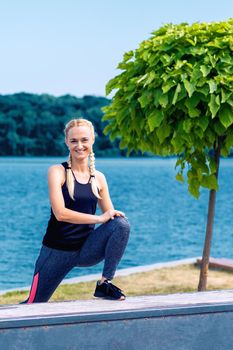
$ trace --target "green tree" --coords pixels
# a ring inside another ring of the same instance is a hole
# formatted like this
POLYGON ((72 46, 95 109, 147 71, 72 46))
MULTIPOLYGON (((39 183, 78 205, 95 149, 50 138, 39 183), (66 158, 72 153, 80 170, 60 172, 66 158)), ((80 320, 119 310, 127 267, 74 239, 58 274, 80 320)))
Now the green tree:
POLYGON ((203 253, 202 265, 198 290, 205 290, 209 260, 216 192, 218 185, 217 179, 220 154, 224 156, 229 155, 233 142, 233 19, 224 22, 202 23, 195 23, 191 25, 184 23, 178 25, 168 24, 155 31, 149 39, 142 42, 136 50, 125 53, 123 60, 117 67, 123 72, 108 82, 106 89, 107 94, 113 91, 115 93, 111 104, 104 108, 105 115, 103 120, 109 122, 105 129, 105 134, 109 133, 111 139, 120 138, 120 148, 128 147, 128 155, 134 150, 150 151, 158 155, 179 155, 175 166, 179 169, 175 178, 184 183, 184 172, 187 168, 188 191, 198 199, 201 187, 209 188, 210 192, 206 236, 203 253))

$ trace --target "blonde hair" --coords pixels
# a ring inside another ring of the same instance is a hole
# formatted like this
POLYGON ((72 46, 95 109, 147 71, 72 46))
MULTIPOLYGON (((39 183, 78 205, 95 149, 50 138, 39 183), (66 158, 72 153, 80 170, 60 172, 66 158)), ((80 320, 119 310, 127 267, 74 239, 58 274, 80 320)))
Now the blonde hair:
MULTIPOLYGON (((85 119, 80 118, 78 119, 73 119, 68 122, 65 127, 64 131, 66 139, 67 139, 68 133, 71 128, 79 126, 86 126, 90 129, 93 140, 95 139, 95 133, 93 124, 89 121, 85 119)), ((89 165, 90 177, 90 181, 93 194, 98 198, 101 199, 101 198, 98 192, 99 189, 97 184, 95 170, 95 158, 93 150, 92 149, 89 155, 90 160, 89 165)), ((69 154, 68 159, 68 167, 66 170, 66 183, 70 197, 74 200, 74 181, 75 181, 72 170, 72 159, 71 154, 69 154)))

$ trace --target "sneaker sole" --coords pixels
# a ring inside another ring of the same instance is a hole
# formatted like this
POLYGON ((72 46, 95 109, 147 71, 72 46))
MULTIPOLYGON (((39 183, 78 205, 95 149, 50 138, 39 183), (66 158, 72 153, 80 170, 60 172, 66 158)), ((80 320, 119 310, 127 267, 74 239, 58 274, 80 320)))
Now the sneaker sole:
POLYGON ((126 299, 126 298, 124 295, 123 298, 121 298, 117 299, 109 296, 106 296, 100 293, 98 295, 97 293, 93 295, 95 296, 93 297, 104 299, 111 300, 122 301, 126 299))

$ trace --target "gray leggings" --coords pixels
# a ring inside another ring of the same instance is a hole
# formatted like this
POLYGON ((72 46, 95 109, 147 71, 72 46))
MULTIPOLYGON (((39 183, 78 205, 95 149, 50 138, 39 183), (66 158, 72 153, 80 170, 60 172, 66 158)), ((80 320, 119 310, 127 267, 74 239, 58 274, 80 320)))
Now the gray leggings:
POLYGON ((38 258, 36 262, 33 280, 29 296, 23 303, 47 302, 63 279, 73 267, 86 267, 95 265, 104 260, 103 276, 110 280, 114 277, 115 272, 128 242, 130 227, 127 219, 122 217, 115 217, 114 220, 111 220, 106 223, 99 226, 90 234, 80 250, 74 251, 66 251, 50 248, 43 245, 38 258))

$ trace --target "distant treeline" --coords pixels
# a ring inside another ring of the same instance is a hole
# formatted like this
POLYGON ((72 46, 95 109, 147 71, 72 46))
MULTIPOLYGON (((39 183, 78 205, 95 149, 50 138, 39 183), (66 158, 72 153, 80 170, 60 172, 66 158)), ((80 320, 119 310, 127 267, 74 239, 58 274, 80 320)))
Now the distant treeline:
POLYGON ((65 95, 60 97, 56 97, 46 94, 41 95, 25 93, 18 93, 10 95, 0 95, 0 156, 10 155, 19 156, 62 156, 67 155, 67 148, 64 143, 64 126, 70 119, 83 117, 91 121, 94 125, 97 136, 95 142, 94 148, 96 156, 124 156, 127 150, 119 151, 119 141, 111 142, 108 137, 102 133, 106 123, 101 121, 103 114, 101 108, 110 103, 110 100, 103 97, 86 96, 79 98, 69 95, 65 95))

